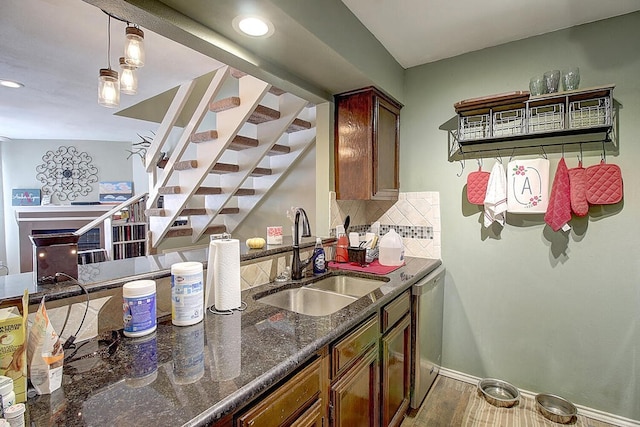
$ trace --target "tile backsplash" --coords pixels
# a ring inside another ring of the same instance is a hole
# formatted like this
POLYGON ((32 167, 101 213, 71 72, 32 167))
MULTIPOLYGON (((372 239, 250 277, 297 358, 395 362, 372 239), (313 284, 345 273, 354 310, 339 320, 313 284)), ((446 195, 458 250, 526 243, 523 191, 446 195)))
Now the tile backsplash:
POLYGON ((394 228, 403 238, 406 256, 429 258, 441 258, 441 229, 439 192, 412 192, 400 193, 397 202, 362 201, 346 201, 336 200, 335 192, 330 192, 330 203, 331 233, 335 236, 335 226, 344 223, 345 216, 350 215, 350 224, 349 231, 355 231, 362 234, 369 230, 371 223, 379 221, 381 225, 381 234, 386 233, 390 228, 394 228))

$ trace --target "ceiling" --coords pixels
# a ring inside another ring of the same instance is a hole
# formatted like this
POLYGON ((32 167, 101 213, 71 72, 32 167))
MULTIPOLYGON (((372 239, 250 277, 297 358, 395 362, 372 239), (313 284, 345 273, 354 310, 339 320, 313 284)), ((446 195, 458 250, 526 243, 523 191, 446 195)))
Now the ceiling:
MULTIPOLYGON (((20 80, 26 87, 16 90, 0 87, 0 139, 76 139, 114 141, 135 141, 138 133, 147 134, 157 125, 116 115, 114 110, 99 106, 96 101, 98 69, 107 67, 107 16, 99 8, 80 0, 3 0, 0 22, 0 78, 20 80)), ((523 2, 506 0, 341 0, 401 66, 406 68, 576 25, 640 10, 640 0, 620 0, 605 2, 598 0, 542 0, 523 2)), ((346 38, 323 45, 317 35, 324 21, 313 18, 314 7, 327 7, 311 0, 258 0, 248 1, 226 0, 167 0, 151 1, 131 0, 133 4, 161 4, 192 18, 245 49, 241 54, 258 70, 289 70, 290 75, 282 78, 303 85, 305 81, 317 83, 329 93, 352 89, 366 82, 366 76, 339 51, 353 41, 346 38), (264 7, 276 28, 276 34, 268 39, 246 39, 231 30, 230 20, 239 13, 258 12, 264 7), (304 27, 317 24, 315 35, 304 27), (300 58, 293 65, 290 58, 300 58), (311 17, 300 19, 305 13, 311 17), (288 67, 277 67, 286 62, 288 67)), ((139 72, 139 93, 134 96, 122 95, 119 112, 221 66, 209 53, 202 54, 155 33, 144 26, 147 63, 139 72)), ((111 65, 115 69, 123 45, 125 23, 112 20, 111 65)), ((90 3, 125 4, 114 0, 85 0, 90 3)), ((328 29, 323 37, 333 37, 328 29)))
POLYGON ((640 10, 640 0, 603 1, 599 0, 545 0, 525 1, 501 0, 341 0, 376 37, 403 67, 407 68, 514 41, 578 25, 608 18, 640 10))

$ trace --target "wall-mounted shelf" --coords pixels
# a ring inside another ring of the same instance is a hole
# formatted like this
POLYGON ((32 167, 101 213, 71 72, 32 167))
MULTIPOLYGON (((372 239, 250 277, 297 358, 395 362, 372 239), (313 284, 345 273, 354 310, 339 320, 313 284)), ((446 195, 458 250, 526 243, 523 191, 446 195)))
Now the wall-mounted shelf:
POLYGON ((457 116, 454 124, 452 120, 440 128, 449 131, 449 161, 471 158, 491 157, 510 154, 532 154, 536 153, 603 149, 603 143, 615 143, 614 132, 615 119, 614 114, 613 85, 547 94, 526 99, 506 100, 502 103, 498 102, 476 103, 465 109, 456 104, 457 116), (544 147, 553 147, 547 151, 544 147))

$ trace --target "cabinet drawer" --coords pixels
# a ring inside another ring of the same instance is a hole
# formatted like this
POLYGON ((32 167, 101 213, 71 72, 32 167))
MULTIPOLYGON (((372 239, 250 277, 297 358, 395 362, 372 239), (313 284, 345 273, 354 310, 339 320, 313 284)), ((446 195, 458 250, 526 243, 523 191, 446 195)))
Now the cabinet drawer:
POLYGON ((238 418, 236 425, 239 427, 260 427, 279 426, 297 412, 304 408, 307 404, 313 400, 317 400, 320 395, 321 383, 321 358, 313 362, 292 378, 238 418))
POLYGON ((349 366, 366 350, 378 340, 379 336, 378 330, 379 323, 376 315, 353 332, 332 346, 331 365, 332 378, 337 375, 349 366))
POLYGON ((406 292, 387 305, 382 310, 382 332, 384 333, 396 323, 410 311, 410 290, 407 290, 406 292))

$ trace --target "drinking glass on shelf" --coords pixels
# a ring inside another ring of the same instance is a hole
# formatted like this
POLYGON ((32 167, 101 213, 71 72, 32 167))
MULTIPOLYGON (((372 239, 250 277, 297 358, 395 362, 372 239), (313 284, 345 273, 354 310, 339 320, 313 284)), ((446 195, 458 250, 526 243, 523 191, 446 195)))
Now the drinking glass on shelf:
POLYGON ((546 87, 544 78, 542 75, 538 75, 531 78, 529 83, 530 95, 533 96, 537 96, 546 93, 546 87))
POLYGON ((558 92, 559 87, 560 75, 560 70, 551 70, 553 71, 548 71, 544 73, 544 77, 546 89, 546 93, 553 93, 558 92))
POLYGON ((580 73, 578 67, 573 67, 563 72, 562 78, 562 82, 563 90, 565 91, 578 89, 580 81, 580 73))

